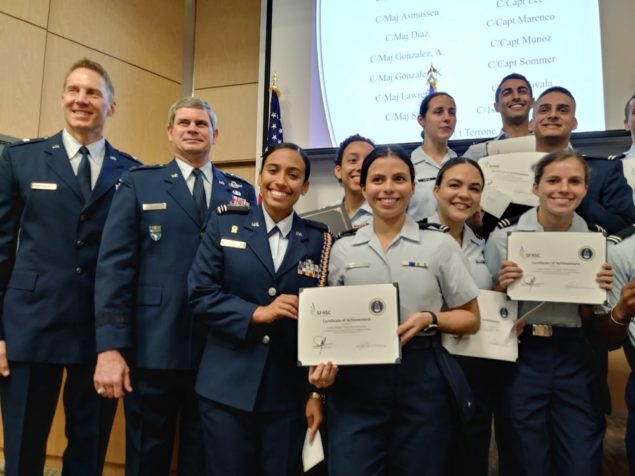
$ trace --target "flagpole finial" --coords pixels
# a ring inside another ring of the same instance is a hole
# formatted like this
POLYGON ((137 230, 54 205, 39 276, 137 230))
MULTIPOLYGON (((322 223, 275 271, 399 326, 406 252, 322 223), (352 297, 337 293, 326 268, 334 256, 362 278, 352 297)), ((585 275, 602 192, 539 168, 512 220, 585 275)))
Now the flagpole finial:
POLYGON ((279 96, 281 96, 281 93, 277 85, 278 77, 277 73, 273 73, 272 77, 271 82, 270 90, 275 93, 279 96))

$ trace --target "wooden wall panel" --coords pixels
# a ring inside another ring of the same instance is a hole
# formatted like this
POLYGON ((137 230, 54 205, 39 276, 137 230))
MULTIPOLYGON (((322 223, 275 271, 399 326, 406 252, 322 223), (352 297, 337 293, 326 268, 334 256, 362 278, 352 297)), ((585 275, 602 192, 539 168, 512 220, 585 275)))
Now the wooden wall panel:
POLYGON ((123 62, 99 53, 54 35, 49 34, 45 61, 42 108, 39 135, 49 135, 63 128, 64 124, 61 108, 61 93, 65 74, 73 62, 85 56, 101 63, 108 71, 115 86, 117 107, 114 116, 107 122, 105 135, 114 146, 135 156, 144 163, 162 163, 170 160, 171 154, 165 131, 169 106, 177 99, 180 93, 180 85, 123 62))
POLYGON ((41 27, 46 27, 48 17, 49 5, 49 0, 3 0, 0 3, 0 11, 41 27))
POLYGON ((236 0, 232 1, 198 0, 197 5, 194 81, 196 89, 203 89, 220 86, 258 82, 258 68, 260 16, 260 0, 236 0))
POLYGON ((20 138, 33 137, 37 135, 41 96, 41 92, 46 34, 43 29, 4 14, 0 14, 0 55, 3 59, 3 73, 0 78, 0 133, 20 138))
POLYGON ((250 161, 243 164, 217 163, 218 167, 222 170, 236 175, 241 177, 255 185, 255 164, 250 161))
POLYGON ((119 0, 98 1, 74 0, 51 0, 49 31, 157 74, 179 82, 181 77, 184 21, 184 0, 163 0, 141 1, 119 0))
POLYGON ((195 94, 210 103, 218 116, 219 127, 219 135, 217 143, 213 150, 213 160, 219 163, 225 161, 255 161, 256 137, 257 91, 257 84, 250 84, 200 90, 197 90, 195 94))

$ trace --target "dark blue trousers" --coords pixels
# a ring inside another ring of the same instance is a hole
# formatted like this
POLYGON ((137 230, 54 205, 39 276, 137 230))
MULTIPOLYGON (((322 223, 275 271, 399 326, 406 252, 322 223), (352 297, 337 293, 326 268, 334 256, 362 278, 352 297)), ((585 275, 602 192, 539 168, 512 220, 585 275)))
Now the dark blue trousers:
POLYGON ((492 424, 494 420, 495 435, 498 451, 499 460, 498 465, 500 476, 514 475, 513 452, 512 454, 509 423, 500 413, 503 390, 509 385, 514 369, 514 363, 487 359, 457 356, 458 361, 472 389, 476 411, 474 417, 468 422, 461 425, 458 432, 456 444, 452 460, 452 476, 487 476, 489 472, 489 458, 492 424))
POLYGON ((196 370, 159 370, 134 368, 131 373, 133 392, 125 396, 124 403, 126 422, 126 476, 169 476, 177 425, 179 421, 179 444, 177 476, 199 476, 204 474, 204 456, 197 396, 194 391, 196 370))
POLYGON ((206 476, 298 476, 301 466, 301 452, 307 428, 303 405, 292 411, 278 412, 249 412, 226 406, 199 396, 199 400, 203 429, 206 460, 210 462, 207 467, 206 476))
POLYGON ((341 367, 334 386, 328 392, 328 429, 329 433, 328 464, 329 476, 409 476, 432 475, 446 476, 449 468, 450 443, 455 424, 451 414, 451 400, 445 380, 439 369, 432 349, 408 349, 408 344, 403 350, 402 364, 397 365, 341 367))
POLYGON ((1 394, 6 470, 7 476, 41 476, 44 468, 47 441, 55 411, 65 368, 67 375, 63 391, 63 401, 65 413, 65 431, 68 443, 63 455, 63 476, 101 476, 117 401, 101 398, 95 391, 93 384, 94 365, 65 365, 34 363, 10 362, 11 376, 2 379, 1 394))
POLYGON ((525 329, 519 349, 519 356, 512 381, 505 392, 502 411, 511 423, 513 445, 519 473, 523 476, 542 476, 554 474, 561 476, 598 476, 601 470, 602 454, 602 444, 605 428, 605 421, 599 383, 585 339, 574 332, 566 336, 552 337, 534 337, 525 329))

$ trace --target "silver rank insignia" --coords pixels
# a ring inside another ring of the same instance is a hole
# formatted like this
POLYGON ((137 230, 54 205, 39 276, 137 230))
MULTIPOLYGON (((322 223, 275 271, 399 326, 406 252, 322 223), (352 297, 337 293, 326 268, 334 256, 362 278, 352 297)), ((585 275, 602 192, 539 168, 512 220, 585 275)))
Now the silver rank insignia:
POLYGON ((321 270, 319 265, 315 263, 310 259, 299 261, 297 270, 297 274, 313 278, 319 278, 321 270))
POLYGON ((149 233, 150 237, 153 241, 157 242, 161 239, 162 235, 162 227, 159 225, 153 225, 149 226, 149 233))

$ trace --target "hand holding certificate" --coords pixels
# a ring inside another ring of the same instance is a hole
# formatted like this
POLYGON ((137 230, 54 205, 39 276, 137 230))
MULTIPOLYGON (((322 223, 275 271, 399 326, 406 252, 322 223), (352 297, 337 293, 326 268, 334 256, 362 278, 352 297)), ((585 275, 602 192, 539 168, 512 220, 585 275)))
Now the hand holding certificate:
POLYGON ((523 276, 508 287, 507 293, 511 299, 525 301, 565 302, 587 304, 603 304, 606 300, 606 290, 602 289, 596 281, 596 276, 606 260, 606 237, 601 233, 569 232, 513 232, 508 235, 508 260, 515 262, 523 271, 523 276))
POLYGON ((372 285, 342 286, 302 289, 299 296, 298 319, 298 364, 303 366, 314 365, 324 362, 332 362, 338 365, 371 364, 396 363, 400 361, 400 347, 397 333, 399 310, 398 287, 394 284, 374 284, 372 285))
POLYGON ((477 298, 481 317, 481 325, 479 331, 473 335, 459 337, 443 333, 442 340, 443 346, 451 353, 455 355, 493 359, 507 361, 516 361, 518 357, 518 340, 513 330, 517 317, 517 302, 508 300, 507 296, 503 293, 481 289, 477 298))

